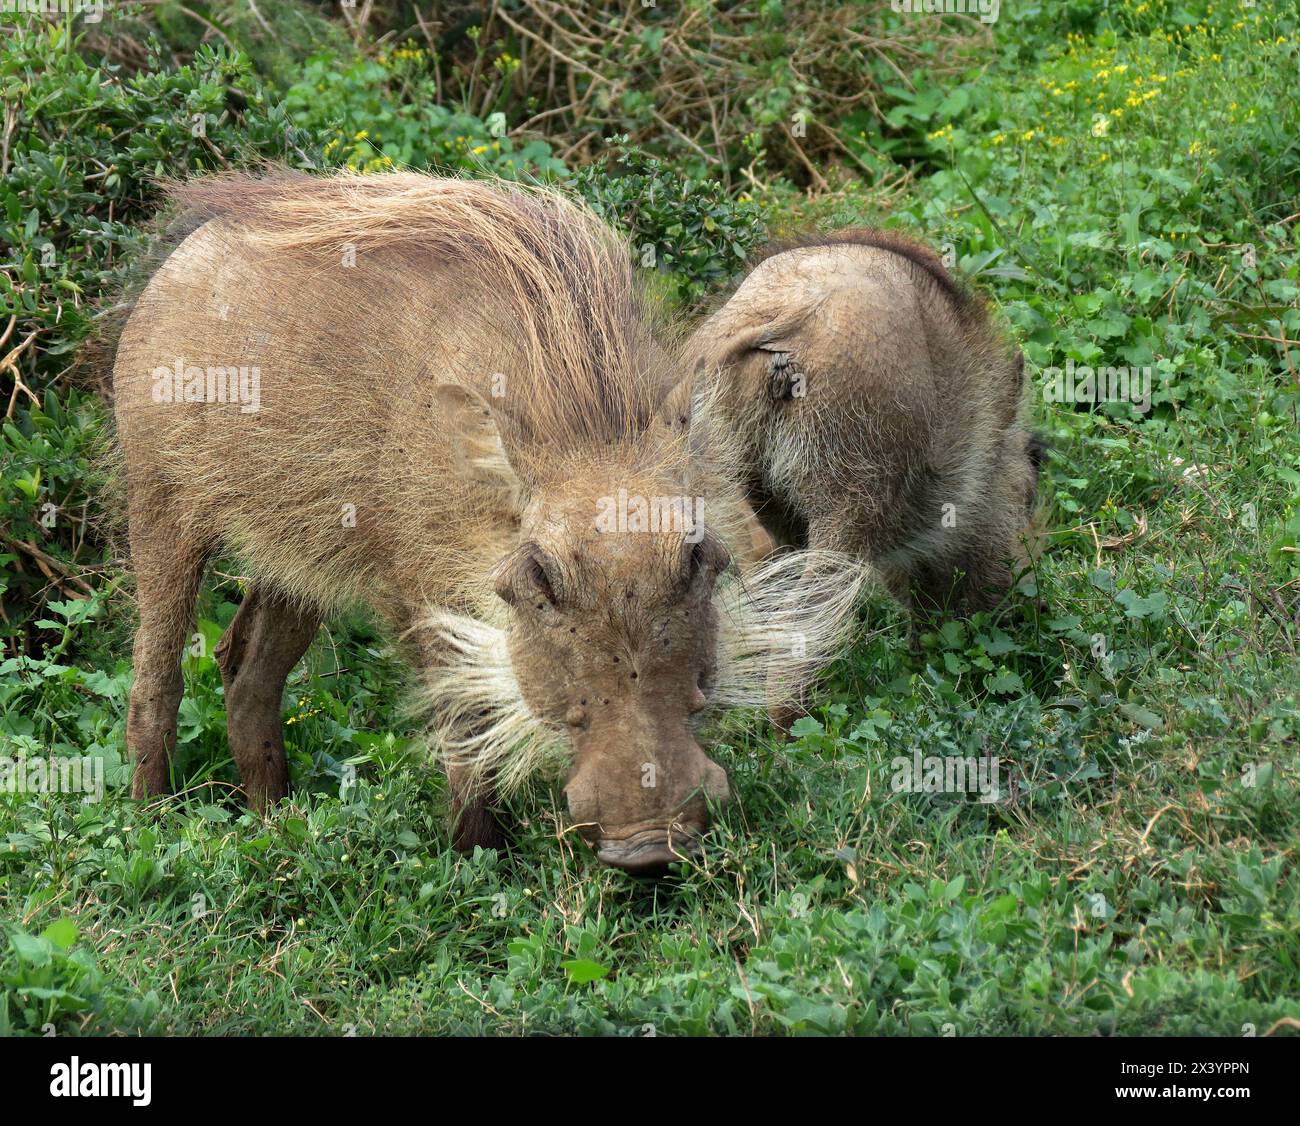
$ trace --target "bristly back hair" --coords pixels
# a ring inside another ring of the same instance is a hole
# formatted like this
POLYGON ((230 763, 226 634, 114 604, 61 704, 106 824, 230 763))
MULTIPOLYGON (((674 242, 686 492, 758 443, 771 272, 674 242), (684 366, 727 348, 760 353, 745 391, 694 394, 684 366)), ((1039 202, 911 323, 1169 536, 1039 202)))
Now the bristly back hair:
POLYGON ((869 227, 854 227, 828 233, 811 235, 769 243, 760 249, 750 262, 750 267, 779 254, 794 250, 850 245, 885 250, 908 261, 923 279, 930 283, 945 296, 963 322, 979 321, 988 315, 984 299, 951 273, 933 249, 900 231, 869 227))
POLYGON ((384 249, 415 261, 428 256, 455 260, 464 267, 463 284, 492 308, 506 305, 532 376, 527 403, 506 399, 499 405, 518 442, 544 442, 553 450, 635 438, 652 418, 668 382, 667 360, 656 346, 626 243, 585 206, 556 191, 536 186, 439 177, 404 171, 367 175, 348 171, 322 178, 273 168, 261 175, 225 174, 198 178, 168 187, 167 198, 187 229, 207 220, 220 220, 248 241, 272 251, 287 268, 319 268, 321 260, 353 248, 359 261, 369 251, 384 249))

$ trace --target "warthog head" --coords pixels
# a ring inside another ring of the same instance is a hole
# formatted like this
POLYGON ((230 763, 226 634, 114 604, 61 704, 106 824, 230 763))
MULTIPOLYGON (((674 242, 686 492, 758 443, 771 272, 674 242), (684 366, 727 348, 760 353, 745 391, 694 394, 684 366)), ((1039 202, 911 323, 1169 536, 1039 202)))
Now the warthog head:
POLYGON ((791 556, 739 580, 728 545, 737 541, 744 509, 698 453, 699 435, 689 434, 688 411, 665 404, 670 419, 654 420, 634 441, 538 459, 519 451, 492 406, 458 387, 442 391, 444 405, 461 413, 458 428, 479 478, 498 473, 502 490, 518 498, 519 535, 491 574, 496 600, 471 618, 441 613, 433 624, 455 659, 440 664, 434 687, 443 752, 508 789, 549 759, 568 768, 564 789, 573 829, 592 845, 603 862, 640 874, 659 874, 671 861, 694 855, 714 809, 728 800, 728 776, 702 749, 693 727, 711 705, 760 704, 794 684, 843 637, 861 579, 859 567, 844 560, 813 575, 807 557, 791 556))
POLYGON ((703 503, 679 491, 681 484, 651 475, 633 480, 612 476, 610 467, 591 466, 559 496, 539 496, 526 507, 521 527, 521 542, 497 571, 496 591, 513 610, 507 643, 523 700, 534 714, 566 729, 575 753, 565 789, 570 815, 604 862, 635 870, 659 866, 692 850, 709 821, 708 802, 724 803, 728 796, 727 776, 702 750, 690 728, 691 717, 705 709, 717 675, 717 612, 712 600, 716 581, 732 560, 715 533, 693 524, 703 503))

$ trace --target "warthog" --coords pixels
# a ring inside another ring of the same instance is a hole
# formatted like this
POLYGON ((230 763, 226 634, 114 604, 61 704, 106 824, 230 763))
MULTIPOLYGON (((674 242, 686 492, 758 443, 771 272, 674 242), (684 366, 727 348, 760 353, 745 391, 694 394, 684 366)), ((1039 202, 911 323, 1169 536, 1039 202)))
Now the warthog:
POLYGON ((494 787, 509 787, 552 758, 569 765, 565 795, 574 826, 607 863, 643 873, 692 852, 729 783, 692 732, 708 706, 760 701, 775 677, 792 685, 841 641, 858 579, 852 565, 826 558, 816 583, 800 585, 809 563, 779 560, 738 582, 726 577, 733 544, 746 542, 744 501, 720 470, 707 427, 691 424, 690 389, 644 315, 625 246, 582 208, 551 193, 403 173, 377 177, 226 176, 175 188, 171 199, 186 235, 141 291, 118 342, 112 389, 128 499, 130 552, 140 600, 127 735, 137 797, 166 791, 182 686, 180 659, 205 563, 219 550, 235 555, 254 582, 216 651, 224 683, 230 747, 250 803, 260 809, 287 792, 280 710, 285 679, 327 617, 358 603, 388 622, 423 675, 436 739, 448 766, 455 847, 502 844, 494 787))
POLYGON ((741 473, 759 518, 778 541, 860 554, 873 564, 878 576, 897 598, 918 610, 990 608, 1008 591, 1020 540, 1034 507, 1042 444, 1021 421, 1025 390, 1022 355, 995 329, 982 300, 956 283, 934 252, 896 233, 857 228, 766 255, 723 306, 701 325, 688 345, 695 365, 715 380, 714 420, 738 436, 741 473))

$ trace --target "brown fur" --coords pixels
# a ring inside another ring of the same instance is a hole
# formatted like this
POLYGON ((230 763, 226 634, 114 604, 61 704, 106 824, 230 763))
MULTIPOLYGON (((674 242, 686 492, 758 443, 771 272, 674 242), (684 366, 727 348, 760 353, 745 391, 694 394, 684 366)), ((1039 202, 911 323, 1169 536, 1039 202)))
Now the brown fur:
MULTIPOLYGON (((528 728, 469 705, 442 672, 452 665, 487 670, 477 679, 559 740, 573 759, 566 790, 572 818, 610 864, 652 870, 691 844, 708 823, 708 801, 726 799, 726 777, 694 740, 689 719, 706 705, 720 646, 714 587, 734 545, 747 543, 744 502, 719 468, 707 427, 692 424, 688 394, 641 307, 625 247, 586 211, 553 193, 403 173, 376 177, 226 176, 175 187, 171 196, 186 237, 141 292, 118 344, 113 383, 140 608, 128 729, 137 796, 166 790, 181 687, 179 658, 205 562, 217 550, 237 552, 256 584, 218 651, 226 687, 231 747, 252 803, 261 808, 286 791, 278 712, 285 677, 324 618, 359 603, 390 623, 428 679, 436 726, 448 746, 473 746, 484 761, 501 762, 500 743, 528 728), (706 533, 695 543, 680 528, 604 535, 592 527, 601 500, 622 488, 634 495, 704 497, 706 533), (155 371, 179 360, 186 366, 257 365, 261 374, 260 409, 249 413, 232 403, 155 401, 155 371)), ((454 756, 448 761, 457 847, 500 844, 490 772, 454 756)))
POLYGON ((985 302, 954 279, 931 250, 896 232, 856 229, 777 247, 763 257, 728 302, 699 328, 688 346, 697 367, 716 376, 715 421, 741 435, 740 470, 749 480, 750 498, 765 526, 780 540, 865 556, 894 595, 920 609, 978 609, 996 604, 1012 582, 1009 566, 1033 507, 1041 445, 1022 423, 1023 357, 992 324, 985 302))
POLYGON ((767 259, 794 250, 856 246, 886 250, 911 263, 926 275, 932 284, 947 297, 953 309, 964 321, 977 322, 987 317, 987 307, 980 295, 966 286, 949 272, 936 252, 901 232, 877 228, 849 228, 838 231, 822 233, 799 239, 774 242, 763 247, 750 261, 751 269, 767 259))

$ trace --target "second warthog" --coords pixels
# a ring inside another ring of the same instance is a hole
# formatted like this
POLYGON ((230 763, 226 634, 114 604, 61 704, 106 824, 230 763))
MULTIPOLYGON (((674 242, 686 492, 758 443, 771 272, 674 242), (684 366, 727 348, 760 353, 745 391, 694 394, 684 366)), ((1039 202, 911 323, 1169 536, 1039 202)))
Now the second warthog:
POLYGON ((457 847, 501 844, 492 787, 513 784, 544 760, 563 760, 570 820, 606 863, 645 872, 692 851, 729 786, 697 741, 691 725, 711 705, 760 700, 776 678, 791 686, 835 644, 849 619, 854 587, 827 561, 822 581, 790 593, 809 565, 776 563, 741 583, 720 581, 746 518, 738 493, 718 471, 706 428, 692 424, 686 389, 643 315, 626 248, 586 211, 553 194, 403 173, 379 177, 227 177, 192 183, 172 193, 184 237, 138 297, 118 344, 112 386, 128 496, 130 549, 140 608, 127 734, 137 797, 166 791, 182 689, 181 660, 205 563, 218 551, 234 554, 254 583, 219 647, 231 749, 251 803, 262 808, 287 790, 280 710, 285 679, 327 617, 358 603, 392 625, 423 674, 437 740, 447 760, 457 847))
POLYGON ((695 362, 713 391, 716 421, 735 435, 751 501, 760 519, 778 541, 858 554, 868 559, 893 595, 919 610, 988 608, 997 603, 1013 581, 1009 561, 1022 555, 1019 542, 1034 508, 1042 446, 1024 423, 1025 382, 1022 355, 994 326, 983 302, 955 281, 932 251, 894 232, 859 228, 772 252, 752 271, 729 300, 697 330, 689 345, 695 362))

